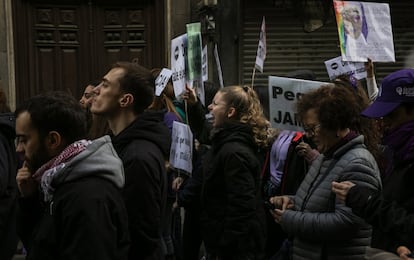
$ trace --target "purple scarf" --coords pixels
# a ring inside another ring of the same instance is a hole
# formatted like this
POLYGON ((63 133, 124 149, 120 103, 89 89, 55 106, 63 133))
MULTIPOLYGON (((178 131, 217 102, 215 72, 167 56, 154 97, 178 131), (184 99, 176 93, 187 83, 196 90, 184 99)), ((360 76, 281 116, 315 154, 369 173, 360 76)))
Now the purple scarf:
POLYGON ((407 161, 408 160, 414 159, 414 121, 410 121, 398 127, 390 132, 385 134, 383 140, 384 144, 388 146, 392 150, 394 163, 407 161))

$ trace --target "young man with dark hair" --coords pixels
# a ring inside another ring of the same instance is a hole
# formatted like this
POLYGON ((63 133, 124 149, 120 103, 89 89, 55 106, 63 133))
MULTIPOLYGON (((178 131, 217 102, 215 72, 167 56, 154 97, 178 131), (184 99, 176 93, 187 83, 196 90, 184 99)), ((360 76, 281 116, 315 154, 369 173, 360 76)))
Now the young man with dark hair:
POLYGON ((127 259, 129 240, 126 211, 120 191, 124 184, 124 177, 122 163, 115 151, 108 136, 97 139, 92 142, 83 139, 86 135, 86 115, 76 99, 62 92, 53 92, 30 98, 15 111, 17 145, 16 150, 25 159, 22 168, 18 170, 16 179, 21 196, 19 200, 19 215, 18 222, 19 234, 28 252, 26 259, 60 259, 103 259, 112 260, 127 259))
POLYGON ((125 170, 125 186, 123 190, 123 196, 127 207, 131 240, 129 259, 154 260, 164 259, 164 252, 162 240, 162 226, 164 222, 167 188, 166 161, 169 154, 170 142, 170 132, 163 122, 164 112, 144 111, 152 103, 154 96, 154 87, 155 81, 149 70, 139 65, 128 62, 117 62, 103 78, 101 84, 94 89, 96 95, 93 100, 91 108, 92 113, 106 117, 113 134, 112 141, 117 152, 123 162, 125 170))

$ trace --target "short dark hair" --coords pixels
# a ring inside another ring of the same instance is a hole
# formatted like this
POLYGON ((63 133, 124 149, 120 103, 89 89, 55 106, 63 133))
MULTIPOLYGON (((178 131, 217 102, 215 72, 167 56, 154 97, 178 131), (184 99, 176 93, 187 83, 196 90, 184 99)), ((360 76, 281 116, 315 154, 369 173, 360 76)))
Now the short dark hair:
POLYGON ((317 89, 312 90, 304 94, 297 103, 297 107, 299 116, 302 121, 306 112, 310 109, 315 109, 318 116, 319 122, 324 129, 335 130, 348 128, 361 134, 364 136, 364 143, 377 160, 379 155, 378 145, 380 142, 380 136, 374 120, 373 119, 361 116, 361 112, 369 105, 369 100, 364 90, 358 87, 353 87, 350 81, 344 80, 340 80, 328 85, 324 85, 317 89))
POLYGON ((15 114, 16 118, 23 112, 27 111, 30 115, 32 125, 37 129, 40 138, 44 138, 50 131, 57 131, 68 143, 72 143, 78 140, 85 138, 87 133, 86 118, 86 114, 76 99, 68 93, 60 91, 53 91, 31 97, 16 108, 15 114))
POLYGON ((139 114, 143 112, 152 103, 154 98, 155 80, 150 70, 138 64, 130 62, 116 62, 111 68, 120 68, 124 70, 124 74, 119 81, 121 90, 127 93, 132 94, 134 98, 134 102, 133 107, 135 114, 139 114))
POLYGON ((356 94, 351 91, 357 91, 351 88, 353 87, 333 86, 323 86, 316 91, 320 93, 319 100, 320 98, 320 105, 318 115, 321 126, 327 129, 334 130, 349 128, 353 130, 359 130, 355 128, 360 124, 362 104, 360 104, 356 94))
POLYGON ((98 86, 102 81, 103 80, 98 79, 94 79, 96 80, 90 81, 88 85, 90 85, 94 87, 98 86))

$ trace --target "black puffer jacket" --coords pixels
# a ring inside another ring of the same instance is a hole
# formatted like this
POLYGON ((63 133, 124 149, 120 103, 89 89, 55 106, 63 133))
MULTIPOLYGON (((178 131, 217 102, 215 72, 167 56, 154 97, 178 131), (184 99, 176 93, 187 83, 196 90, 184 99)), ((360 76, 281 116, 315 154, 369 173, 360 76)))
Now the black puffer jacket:
POLYGON ((411 250, 414 249, 414 190, 412 186, 414 182, 414 162, 404 162, 395 166, 393 173, 384 180, 384 190, 380 192, 361 186, 354 186, 349 192, 347 198, 347 205, 352 207, 354 213, 366 219, 368 223, 373 225, 372 247, 379 248, 391 252, 396 252, 397 247, 403 245, 411 250))
POLYGON ((252 130, 246 124, 229 124, 215 134, 212 140, 212 146, 204 162, 204 177, 201 197, 203 237, 208 253, 224 259, 262 259, 265 237, 265 218, 263 205, 260 195, 260 174, 261 170, 260 155, 252 137, 252 130))

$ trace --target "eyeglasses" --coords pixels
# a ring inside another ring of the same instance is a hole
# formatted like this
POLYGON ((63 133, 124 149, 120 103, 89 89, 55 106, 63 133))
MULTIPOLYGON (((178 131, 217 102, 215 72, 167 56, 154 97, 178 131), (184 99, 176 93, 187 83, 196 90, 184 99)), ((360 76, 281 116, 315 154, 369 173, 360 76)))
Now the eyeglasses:
POLYGON ((304 126, 303 128, 305 133, 311 136, 314 136, 316 131, 320 126, 320 124, 318 124, 314 126, 304 126))

